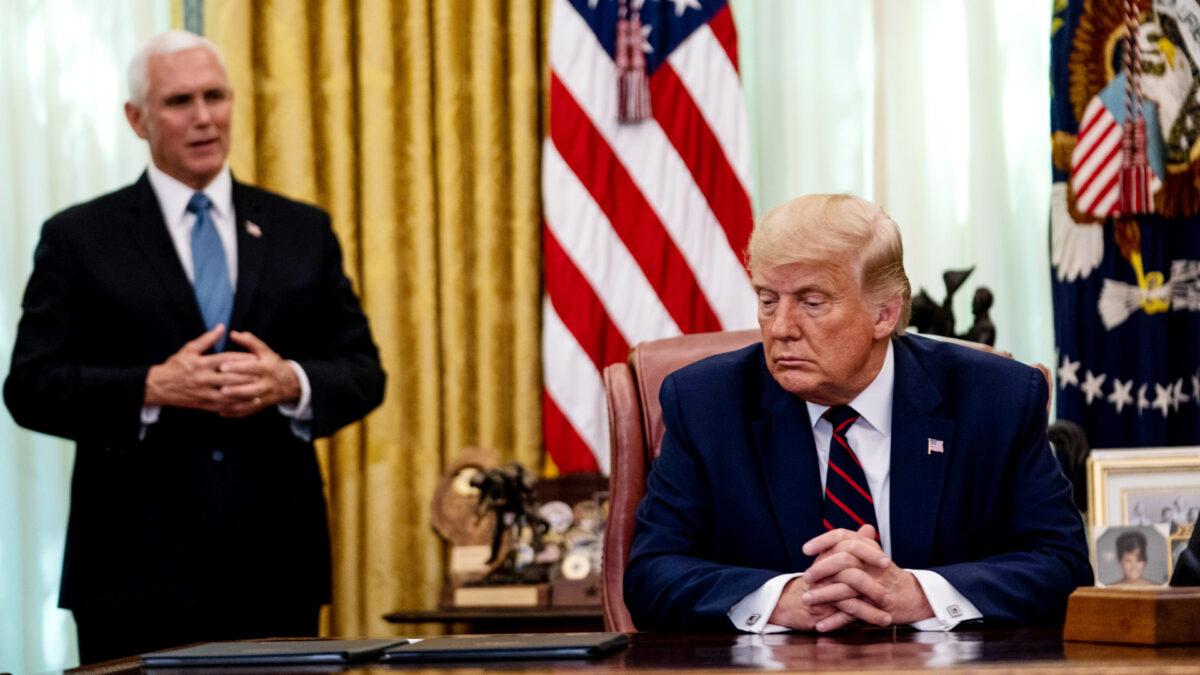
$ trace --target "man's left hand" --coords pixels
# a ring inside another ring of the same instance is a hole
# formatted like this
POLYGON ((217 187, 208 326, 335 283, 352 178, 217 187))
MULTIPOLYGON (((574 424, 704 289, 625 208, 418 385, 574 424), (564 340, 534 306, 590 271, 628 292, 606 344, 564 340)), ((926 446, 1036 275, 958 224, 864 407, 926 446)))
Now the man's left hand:
POLYGON ((234 418, 248 416, 266 408, 282 403, 294 402, 300 398, 300 384, 293 368, 264 342, 250 332, 231 331, 229 336, 232 341, 245 348, 256 358, 230 362, 221 365, 221 372, 244 374, 254 377, 254 381, 247 384, 222 387, 221 393, 226 402, 219 411, 222 416, 234 418))
POLYGON ((810 588, 803 599, 806 604, 833 604, 841 609, 843 603, 861 602, 863 598, 887 613, 894 624, 909 624, 935 616, 914 574, 897 566, 883 551, 875 539, 875 528, 866 524, 855 533, 844 529, 832 530, 805 543, 803 550, 806 555, 818 556, 816 560, 804 574, 810 588))

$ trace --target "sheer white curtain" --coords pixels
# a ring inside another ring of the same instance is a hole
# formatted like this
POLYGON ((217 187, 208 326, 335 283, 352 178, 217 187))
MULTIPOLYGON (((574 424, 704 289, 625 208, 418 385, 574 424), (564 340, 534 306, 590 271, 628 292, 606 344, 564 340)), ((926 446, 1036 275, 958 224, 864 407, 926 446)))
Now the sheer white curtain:
MULTIPOLYGON (((144 144, 130 131, 121 109, 127 89, 124 69, 137 46, 154 33, 170 27, 170 0, 0 0, 0 225, 0 379, 7 374, 23 293, 41 223, 58 210, 133 181, 148 161, 144 144)), ((77 662, 73 623, 69 613, 56 608, 73 448, 68 442, 19 429, 5 410, 0 413, 0 671, 36 672, 67 667, 77 662)))
POLYGON ((741 45, 740 56, 754 152, 754 201, 757 214, 795 195, 811 192, 849 192, 880 202, 901 227, 905 242, 907 268, 915 290, 923 286, 938 303, 944 296, 942 270, 975 266, 975 272, 954 300, 960 333, 971 321, 970 300, 975 285, 987 285, 997 298, 991 316, 999 328, 998 344, 1025 361, 1054 362, 1048 264, 1047 231, 1050 183, 1049 106, 1049 30, 1052 0, 732 0, 741 45))

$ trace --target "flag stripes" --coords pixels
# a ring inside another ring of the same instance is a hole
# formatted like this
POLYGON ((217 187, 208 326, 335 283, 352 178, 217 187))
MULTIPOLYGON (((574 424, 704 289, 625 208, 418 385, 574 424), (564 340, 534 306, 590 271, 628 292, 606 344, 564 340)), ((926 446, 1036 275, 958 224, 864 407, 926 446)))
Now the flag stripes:
POLYGON ((644 3, 640 10, 645 31, 652 118, 634 123, 618 123, 614 21, 612 3, 554 0, 550 33, 550 117, 543 155, 544 248, 546 289, 543 310, 544 421, 546 446, 559 471, 608 469, 608 428, 600 372, 607 364, 624 360, 629 346, 642 341, 685 333, 744 328, 755 324, 755 298, 742 259, 752 226, 746 122, 736 61, 736 32, 725 0, 702 0, 703 13, 687 5, 676 15, 674 3, 644 3))

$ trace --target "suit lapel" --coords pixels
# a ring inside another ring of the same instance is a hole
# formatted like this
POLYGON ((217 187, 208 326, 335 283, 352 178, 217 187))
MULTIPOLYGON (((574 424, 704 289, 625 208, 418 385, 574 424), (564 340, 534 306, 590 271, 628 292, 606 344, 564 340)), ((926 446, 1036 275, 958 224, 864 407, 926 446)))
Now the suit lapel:
POLYGON ((922 567, 928 565, 931 557, 933 538, 941 501, 947 461, 951 454, 962 449, 953 447, 954 421, 934 416, 941 400, 939 391, 903 340, 894 340, 895 376, 893 403, 890 482, 891 543, 893 559, 902 567, 922 567), (942 451, 933 453, 930 449, 930 440, 942 442, 942 451))
POLYGON ((753 423, 758 452, 777 526, 785 543, 791 568, 797 570, 806 569, 810 560, 801 550, 805 542, 821 533, 822 492, 812 430, 806 406, 800 398, 782 389, 770 374, 764 362, 762 369, 764 385, 763 404, 766 415, 753 423))
POLYGON ((130 234, 147 259, 149 265, 158 276, 164 290, 170 298, 170 303, 181 316, 187 327, 186 334, 195 336, 205 332, 205 326, 195 296, 193 287, 187 277, 163 217, 160 205, 149 182, 148 174, 144 172, 134 186, 134 198, 131 203, 132 216, 128 222, 130 234))
POLYGON ((260 222, 258 206, 249 190, 242 184, 234 180, 233 185, 233 197, 235 229, 238 253, 238 278, 230 324, 231 329, 242 330, 245 316, 258 288, 265 260, 266 248, 265 243, 266 231, 260 222))

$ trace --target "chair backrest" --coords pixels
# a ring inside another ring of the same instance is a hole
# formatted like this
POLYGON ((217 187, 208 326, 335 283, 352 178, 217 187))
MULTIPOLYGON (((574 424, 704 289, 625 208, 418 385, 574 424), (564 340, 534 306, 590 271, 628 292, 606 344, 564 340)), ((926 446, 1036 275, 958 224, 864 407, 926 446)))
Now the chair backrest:
POLYGON ((645 481, 650 462, 657 456, 664 430, 658 396, 660 387, 667 374, 708 356, 737 349, 761 340, 758 329, 688 335, 640 343, 631 350, 627 363, 612 364, 602 372, 609 414, 611 465, 609 481, 610 509, 605 532, 602 578, 602 598, 606 630, 628 632, 636 631, 623 600, 623 575, 633 534, 636 508, 645 491, 645 481))

